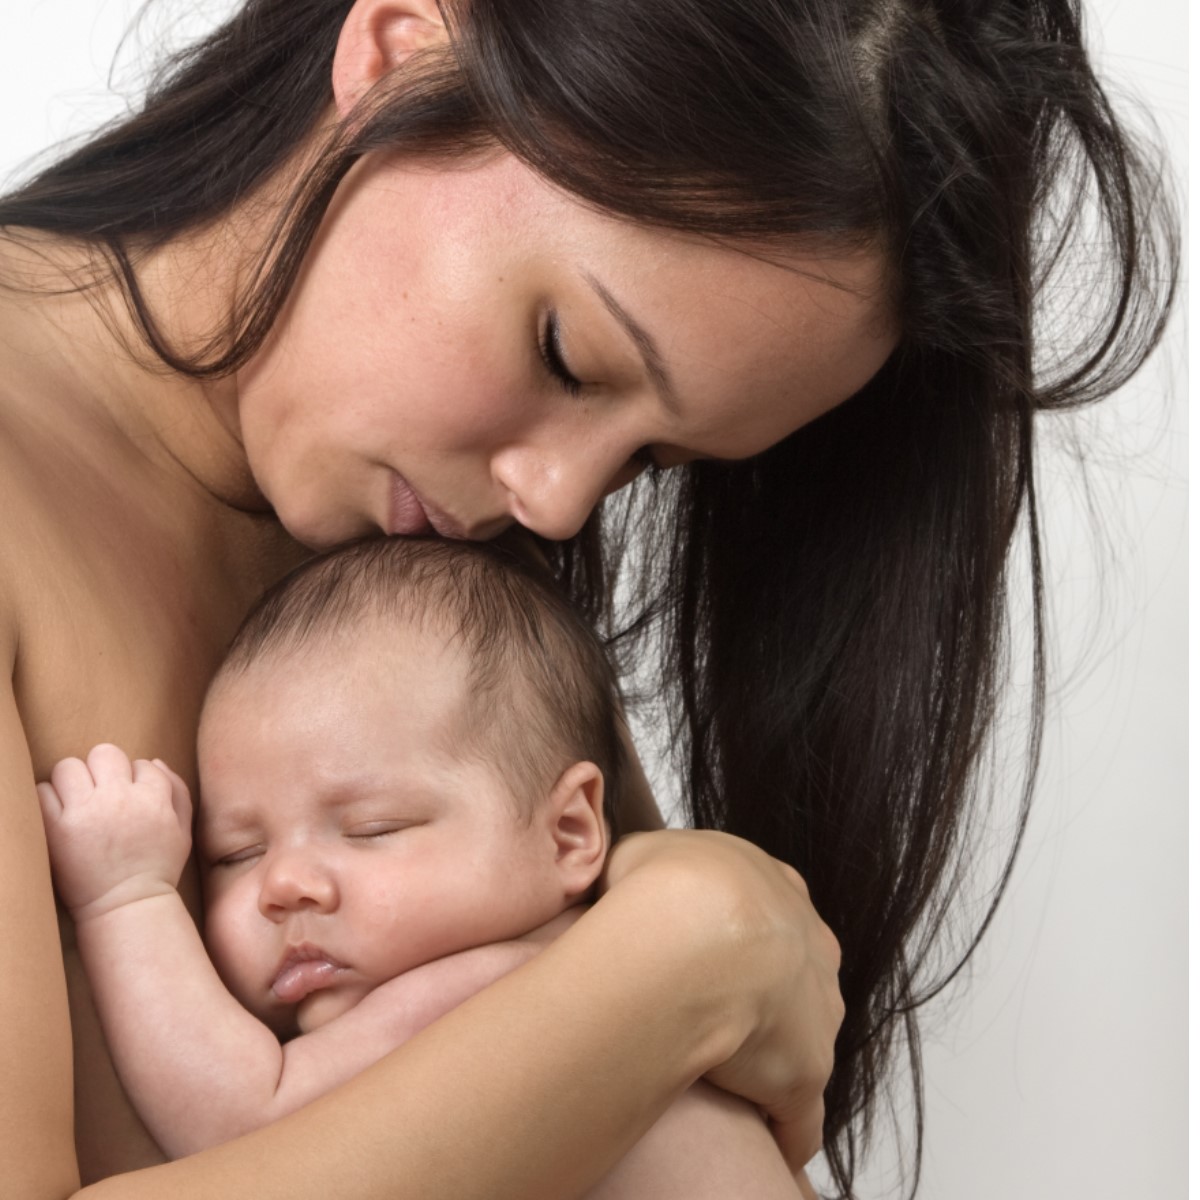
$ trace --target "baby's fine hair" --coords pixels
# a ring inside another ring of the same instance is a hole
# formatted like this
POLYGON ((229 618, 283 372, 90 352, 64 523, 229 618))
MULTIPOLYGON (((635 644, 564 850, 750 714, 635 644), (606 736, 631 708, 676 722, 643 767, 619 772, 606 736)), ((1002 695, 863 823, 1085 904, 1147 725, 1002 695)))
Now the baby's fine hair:
POLYGON ((549 573, 496 544, 426 539, 377 538, 354 543, 307 561, 269 589, 240 626, 214 682, 242 672, 265 657, 302 651, 369 619, 371 632, 417 627, 441 631, 450 641, 460 640, 469 655, 467 696, 458 748, 497 767, 528 815, 564 769, 576 761, 593 761, 604 775, 606 815, 612 832, 628 770, 619 689, 613 668, 598 635, 562 594, 549 573))

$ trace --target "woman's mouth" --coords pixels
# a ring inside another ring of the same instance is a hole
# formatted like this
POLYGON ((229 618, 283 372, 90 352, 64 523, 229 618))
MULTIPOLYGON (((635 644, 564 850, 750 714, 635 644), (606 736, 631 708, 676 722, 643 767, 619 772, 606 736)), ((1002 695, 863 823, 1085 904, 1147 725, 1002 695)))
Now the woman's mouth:
POLYGON ((421 501, 405 479, 396 472, 392 472, 393 479, 390 497, 387 534, 394 536, 418 536, 428 534, 434 531, 433 525, 421 501))
POLYGON ((420 497, 398 472, 392 471, 393 480, 390 499, 387 534, 395 536, 420 536, 435 533, 443 538, 458 539, 465 537, 464 531, 453 519, 429 502, 420 497))

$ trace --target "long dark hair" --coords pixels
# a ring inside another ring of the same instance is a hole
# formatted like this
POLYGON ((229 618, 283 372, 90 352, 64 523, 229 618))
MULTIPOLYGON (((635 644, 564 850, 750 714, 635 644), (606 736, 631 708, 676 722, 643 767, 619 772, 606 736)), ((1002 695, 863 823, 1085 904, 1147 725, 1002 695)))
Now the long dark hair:
POLYGON ((636 220, 721 239, 887 246, 904 336, 887 365, 857 396, 752 461, 695 464, 612 499, 575 540, 546 550, 585 610, 619 628, 658 635, 667 692, 676 701, 693 823, 737 832, 798 867, 844 949, 841 983, 847 1012, 826 1097, 826 1154, 839 1190, 849 1196, 892 1052, 903 1041, 914 1075, 920 1167, 921 1088, 916 1009, 958 971, 990 918, 994 902, 948 963, 935 955, 956 887, 967 869, 972 819, 981 804, 978 769, 1004 676, 1006 567, 1019 529, 1030 561, 1035 629, 1026 780, 1015 795, 1014 855, 1026 817, 1041 725, 1042 674, 1040 541, 1033 466, 1035 413, 1080 405, 1111 392, 1138 367, 1161 333, 1178 269, 1174 212, 1153 162, 1122 131, 1083 51, 1079 0, 443 0, 453 35, 450 52, 425 54, 365 99, 367 119, 336 134, 294 194, 228 327, 197 353, 167 343, 138 290, 137 255, 230 210, 290 159, 329 107, 332 52, 350 0, 250 0, 225 26, 169 63, 140 110, 0 201, 0 222, 81 238, 105 252, 149 343, 166 364, 195 376, 224 375, 244 363, 266 337, 339 180, 362 154, 382 149, 452 156, 499 143, 587 202, 636 220), (1088 311, 1069 324, 1069 344, 1042 344, 1040 314, 1082 228, 1091 245, 1088 311), (631 622, 611 611, 611 571, 636 534, 642 568, 631 622))

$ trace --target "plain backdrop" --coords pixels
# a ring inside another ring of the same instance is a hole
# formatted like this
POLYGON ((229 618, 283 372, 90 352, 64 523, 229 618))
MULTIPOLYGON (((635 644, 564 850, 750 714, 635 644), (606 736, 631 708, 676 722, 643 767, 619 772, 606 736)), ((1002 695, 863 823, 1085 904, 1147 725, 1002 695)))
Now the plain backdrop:
MULTIPOLYGON (((927 1135, 922 1197, 940 1200, 1009 1200, 1013 1197, 1102 1200, 1185 1196, 1187 1163, 1187 988, 1186 395, 1185 302, 1179 306, 1163 349, 1128 389, 1071 426, 1042 426, 1042 476, 1052 607, 1052 690, 1045 751, 1033 819, 1011 890, 968 978, 927 1019, 927 1135), (1086 448, 1082 471, 1072 449, 1076 440, 1086 448)), ((132 0, 5 0, 0 40, 0 177, 15 178, 36 152, 121 110, 122 100, 106 88, 114 53, 138 5, 132 0)), ((1182 194, 1187 175, 1186 0, 1090 0, 1088 25, 1104 77, 1153 114, 1182 194)), ((158 10, 196 30, 231 5, 228 0, 167 0, 158 10)), ((862 1194, 887 1196, 895 1183, 894 1148, 884 1142, 871 1157, 862 1194)), ((153 15, 139 41, 154 44, 165 23, 153 15)), ((121 61, 137 63, 139 37, 126 42, 121 61)), ((670 795, 664 764, 650 761, 651 773, 670 795)))

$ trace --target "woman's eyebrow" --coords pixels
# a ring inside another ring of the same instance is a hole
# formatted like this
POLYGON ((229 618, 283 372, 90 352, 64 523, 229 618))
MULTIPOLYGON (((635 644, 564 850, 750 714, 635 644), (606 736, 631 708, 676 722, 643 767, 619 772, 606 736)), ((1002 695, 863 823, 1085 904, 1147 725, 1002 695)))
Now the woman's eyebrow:
POLYGON ((651 335, 623 306, 608 288, 590 273, 582 272, 584 278, 614 317, 621 325, 634 343, 644 364, 646 371, 669 412, 677 418, 680 414, 680 404, 674 384, 657 344, 651 335))

